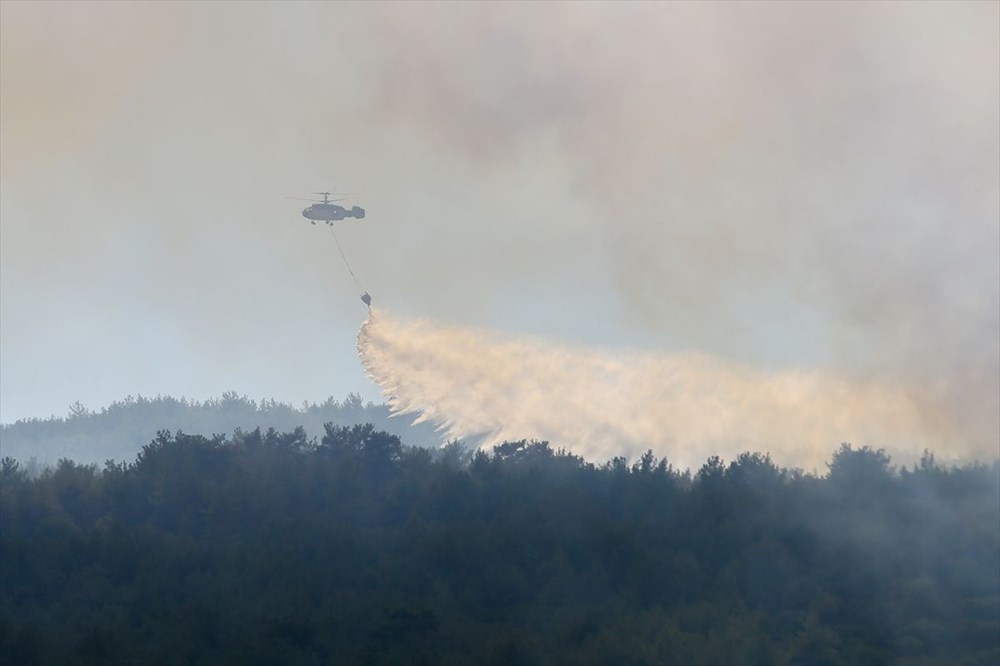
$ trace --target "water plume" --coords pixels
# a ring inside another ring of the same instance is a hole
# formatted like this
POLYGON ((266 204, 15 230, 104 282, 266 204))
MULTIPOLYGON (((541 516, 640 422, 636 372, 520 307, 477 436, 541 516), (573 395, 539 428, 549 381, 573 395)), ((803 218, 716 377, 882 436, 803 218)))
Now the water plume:
POLYGON ((474 438, 482 445, 529 437, 544 440, 598 462, 620 455, 632 458, 649 448, 682 467, 696 467, 713 454, 728 459, 745 450, 768 451, 779 464, 820 470, 840 441, 884 447, 898 459, 911 460, 934 441, 941 444, 940 426, 904 390, 872 381, 847 380, 816 370, 768 372, 701 353, 612 353, 417 319, 403 319, 374 308, 358 334, 358 352, 369 377, 381 387, 394 413, 419 413, 418 421, 433 421, 452 438, 474 438))

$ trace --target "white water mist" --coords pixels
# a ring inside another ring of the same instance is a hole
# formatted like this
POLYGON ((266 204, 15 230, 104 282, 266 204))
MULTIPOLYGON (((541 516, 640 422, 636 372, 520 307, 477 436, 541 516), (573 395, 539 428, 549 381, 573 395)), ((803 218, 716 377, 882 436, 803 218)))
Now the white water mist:
POLYGON ((374 309, 358 335, 358 351, 367 373, 382 389, 395 413, 420 413, 418 421, 432 421, 453 438, 480 438, 483 445, 524 438, 541 439, 597 462, 621 455, 633 458, 649 448, 682 467, 696 467, 713 454, 728 459, 745 450, 770 452, 778 464, 820 470, 840 441, 885 448, 899 459, 912 459, 926 447, 938 450, 943 442, 939 425, 900 388, 836 378, 818 371, 765 372, 700 353, 668 354, 614 354, 415 319, 402 319, 374 309))

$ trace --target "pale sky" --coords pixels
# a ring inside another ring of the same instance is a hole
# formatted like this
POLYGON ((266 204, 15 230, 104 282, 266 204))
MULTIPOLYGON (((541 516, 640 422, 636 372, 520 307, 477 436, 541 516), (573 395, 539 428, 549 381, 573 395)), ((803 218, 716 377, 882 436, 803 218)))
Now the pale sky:
POLYGON ((910 385, 967 425, 967 435, 995 448, 1000 427, 1000 4, 994 3, 212 3, 4 3, 0 17, 0 421, 64 413, 76 399, 95 409, 130 394, 210 397, 227 390, 297 403, 355 392, 379 401, 356 356, 355 336, 366 312, 326 229, 308 224, 295 197, 326 189, 351 192, 369 216, 337 227, 358 276, 379 305, 392 312, 617 351, 697 350, 764 368, 814 368, 910 385))

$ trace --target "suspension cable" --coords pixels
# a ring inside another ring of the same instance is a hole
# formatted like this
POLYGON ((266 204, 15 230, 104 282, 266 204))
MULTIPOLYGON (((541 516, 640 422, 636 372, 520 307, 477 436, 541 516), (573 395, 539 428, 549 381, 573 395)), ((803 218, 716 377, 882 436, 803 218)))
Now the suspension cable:
POLYGON ((367 293, 367 291, 352 269, 348 260, 344 252, 331 223, 328 227, 333 237, 344 264, 359 290, 363 293, 367 293))

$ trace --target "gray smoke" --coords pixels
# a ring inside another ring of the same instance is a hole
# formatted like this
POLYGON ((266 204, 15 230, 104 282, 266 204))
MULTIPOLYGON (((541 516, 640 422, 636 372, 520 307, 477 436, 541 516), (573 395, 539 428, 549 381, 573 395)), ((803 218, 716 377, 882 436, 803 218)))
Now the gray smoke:
POLYGON ((335 187, 355 192, 370 213, 365 223, 341 228, 345 250, 376 301, 399 313, 622 350, 701 351, 722 361, 780 374, 804 367, 854 383, 898 386, 984 456, 996 455, 1000 420, 1000 6, 996 3, 473 3, 467 4, 3 3, 0 42, 0 258, 2 402, 5 418, 59 410, 78 399, 93 406, 133 393, 207 396, 227 390, 297 400, 353 391, 363 379, 350 351, 357 298, 330 244, 300 222, 298 205, 280 197, 335 187))

